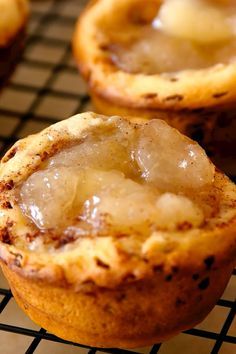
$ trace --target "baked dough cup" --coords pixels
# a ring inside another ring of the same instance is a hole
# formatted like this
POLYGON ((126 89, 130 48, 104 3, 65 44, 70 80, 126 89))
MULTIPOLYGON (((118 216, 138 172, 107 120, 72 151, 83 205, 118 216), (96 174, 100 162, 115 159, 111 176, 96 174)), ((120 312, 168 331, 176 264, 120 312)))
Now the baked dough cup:
POLYGON ((29 12, 29 5, 28 0, 0 0, 0 8, 1 12, 0 21, 0 88, 4 85, 7 80, 12 72, 22 52, 24 46, 25 38, 25 34, 29 12))
MULTIPOLYGON (((52 228, 41 230, 35 225, 33 213, 29 219, 22 208, 22 200, 19 196, 19 189, 35 174, 45 171, 45 164, 52 166, 55 162, 54 157, 67 147, 85 143, 89 136, 99 136, 104 139, 114 126, 124 126, 134 128, 134 133, 146 127, 149 121, 135 118, 129 119, 114 117, 109 118, 92 113, 83 113, 49 127, 42 132, 19 141, 8 151, 1 161, 0 174, 1 201, 0 206, 0 252, 1 266, 17 302, 31 319, 54 334, 65 339, 97 347, 119 347, 134 348, 165 340, 197 324, 209 313, 224 290, 235 265, 236 245, 236 189, 233 183, 213 166, 199 146, 170 127, 162 121, 154 120, 159 128, 169 132, 192 148, 203 160, 209 170, 209 184, 202 200, 208 216, 195 226, 185 221, 176 228, 155 230, 152 226, 142 234, 132 229, 127 233, 121 232, 114 234, 111 230, 101 235, 89 233, 76 239, 60 232, 56 234, 52 228), (41 243, 36 244, 39 238, 41 243)), ((201 193, 200 187, 189 193, 197 198, 201 193)), ((144 196, 142 214, 150 207, 144 196)), ((125 210, 127 201, 125 195, 120 207, 125 210)), ((59 203, 55 200, 48 208, 58 208, 59 203)), ((49 223, 54 222, 55 218, 49 217, 49 223)), ((70 160, 70 154, 66 153, 66 160, 70 160)), ((172 223, 174 215, 166 223, 172 223)), ((58 220, 64 216, 60 212, 58 220)), ((201 168, 200 175, 205 175, 201 168)), ((173 184, 178 179, 176 174, 173 184)), ((71 182, 74 177, 70 173, 71 182)), ((44 199, 44 191, 40 194, 44 199)))
MULTIPOLYGON (((216 122, 222 115, 235 110, 236 91, 235 87, 236 73, 236 63, 232 61, 228 63, 221 63, 203 68, 162 73, 147 73, 140 71, 132 72, 125 70, 112 60, 112 47, 118 43, 124 43, 124 47, 144 31, 145 26, 150 23, 156 15, 159 8, 166 1, 154 0, 143 1, 137 0, 99 0, 91 1, 80 17, 78 21, 73 40, 74 55, 80 71, 87 82, 96 112, 109 115, 113 114, 144 117, 149 119, 161 116, 171 125, 183 133, 197 140, 212 155, 216 149, 212 147, 213 142, 209 138, 214 135, 217 128, 216 122), (201 136, 197 133, 201 130, 201 136)), ((153 54, 159 56, 158 42, 156 42, 157 49, 153 54)), ((127 45, 127 50, 132 52, 132 48, 127 45)), ((231 168, 227 168, 227 172, 232 172, 231 168)), ((222 159, 228 156, 224 155, 222 159)))

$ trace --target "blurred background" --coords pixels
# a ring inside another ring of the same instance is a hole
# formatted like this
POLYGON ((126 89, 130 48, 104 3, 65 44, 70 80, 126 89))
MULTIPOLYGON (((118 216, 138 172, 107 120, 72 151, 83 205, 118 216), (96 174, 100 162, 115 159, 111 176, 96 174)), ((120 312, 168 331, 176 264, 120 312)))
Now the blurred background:
POLYGON ((86 91, 85 85, 79 75, 71 54, 71 40, 76 20, 86 1, 82 0, 68 0, 64 1, 56 0, 31 0, 32 10, 28 27, 28 35, 26 41, 26 46, 21 60, 18 64, 13 75, 11 77, 8 86, 4 88, 0 94, 0 143, 1 153, 9 147, 15 140, 37 132, 43 129, 49 125, 79 112, 91 109, 86 91))

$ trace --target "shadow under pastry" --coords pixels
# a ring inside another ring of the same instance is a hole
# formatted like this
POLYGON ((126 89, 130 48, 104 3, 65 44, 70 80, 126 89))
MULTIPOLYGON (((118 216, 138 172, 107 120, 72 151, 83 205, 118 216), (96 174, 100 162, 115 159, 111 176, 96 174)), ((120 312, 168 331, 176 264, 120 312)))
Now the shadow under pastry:
POLYGON ((25 27, 20 30, 8 44, 3 47, 0 47, 0 89, 6 84, 9 78, 13 72, 16 66, 16 65, 22 54, 24 47, 26 35, 26 29, 25 27))

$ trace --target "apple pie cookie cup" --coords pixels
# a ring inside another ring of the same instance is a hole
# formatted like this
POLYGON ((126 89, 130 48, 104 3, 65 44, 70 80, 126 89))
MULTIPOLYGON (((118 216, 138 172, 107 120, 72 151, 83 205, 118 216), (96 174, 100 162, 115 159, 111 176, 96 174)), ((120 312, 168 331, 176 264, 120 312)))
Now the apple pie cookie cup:
POLYGON ((234 184, 214 167, 199 146, 161 121, 148 122, 141 119, 126 120, 119 117, 108 118, 90 113, 84 113, 50 127, 38 134, 19 141, 8 152, 1 161, 0 172, 1 205, 0 210, 0 252, 1 266, 18 304, 34 321, 53 333, 67 340, 100 347, 136 347, 162 341, 198 323, 208 314, 224 290, 235 264, 236 242, 235 234, 236 222, 236 189, 234 184), (151 148, 153 143, 157 144, 155 133, 164 138, 161 144, 171 140, 176 143, 167 145, 165 151, 160 150, 157 155, 151 148), (152 168, 153 162, 146 158, 146 149, 150 150, 151 159, 157 159, 162 172, 152 168), (179 165, 180 159, 184 169, 188 168, 188 182, 179 165), (90 167, 79 176, 80 170, 87 162, 90 167), (94 189, 93 196, 85 197, 87 191, 94 189), (81 214, 74 219, 74 214, 80 206, 81 214), (101 159, 105 164, 107 171, 101 171, 101 159), (118 168, 123 171, 122 175, 113 170, 118 168), (82 194, 86 203, 81 206, 82 194), (109 223, 105 222, 110 211, 109 223), (158 191, 154 185, 158 179, 158 191), (73 186, 75 177, 76 191, 73 186))

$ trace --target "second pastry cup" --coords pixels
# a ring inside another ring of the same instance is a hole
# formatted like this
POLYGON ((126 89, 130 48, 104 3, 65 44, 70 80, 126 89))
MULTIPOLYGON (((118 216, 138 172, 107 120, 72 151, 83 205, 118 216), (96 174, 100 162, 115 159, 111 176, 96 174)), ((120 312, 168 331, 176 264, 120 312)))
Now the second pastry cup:
POLYGON ((0 89, 3 88, 10 76, 14 70, 17 63, 22 53, 24 47, 26 35, 26 30, 28 21, 29 13, 29 0, 10 0, 0 0, 0 7, 3 14, 2 18, 0 20, 0 89))
MULTIPOLYGON (((235 110, 236 92, 236 63, 232 61, 217 62, 213 65, 207 66, 208 61, 196 65, 194 69, 182 69, 175 72, 164 72, 154 73, 145 67, 140 71, 135 60, 138 56, 133 56, 124 63, 120 62, 120 52, 126 50, 131 52, 138 48, 133 45, 142 35, 142 40, 153 35, 151 26, 162 5, 171 1, 151 0, 146 1, 134 0, 122 0, 118 2, 114 0, 100 0, 90 2, 78 21, 73 40, 73 45, 76 61, 83 76, 88 83, 90 93, 97 112, 109 115, 141 116, 147 118, 160 118, 166 120, 169 124, 200 142, 210 153, 215 154, 219 141, 224 144, 228 137, 228 132, 232 130, 233 118, 235 110), (219 138, 218 129, 222 124, 222 120, 227 133, 219 138), (134 71, 130 70, 134 64, 134 71)), ((163 45, 163 38, 161 37, 155 42, 156 48, 153 54, 160 55, 163 45), (158 48, 158 42, 161 38, 162 48, 158 48)), ((235 138, 231 137, 230 145, 236 146, 235 138)), ((137 55, 146 48, 139 45, 137 55)), ((170 36, 166 36, 169 46, 170 36)), ((216 50, 213 54, 217 57, 218 53, 216 50)), ((121 58, 125 57, 122 53, 121 58)))

